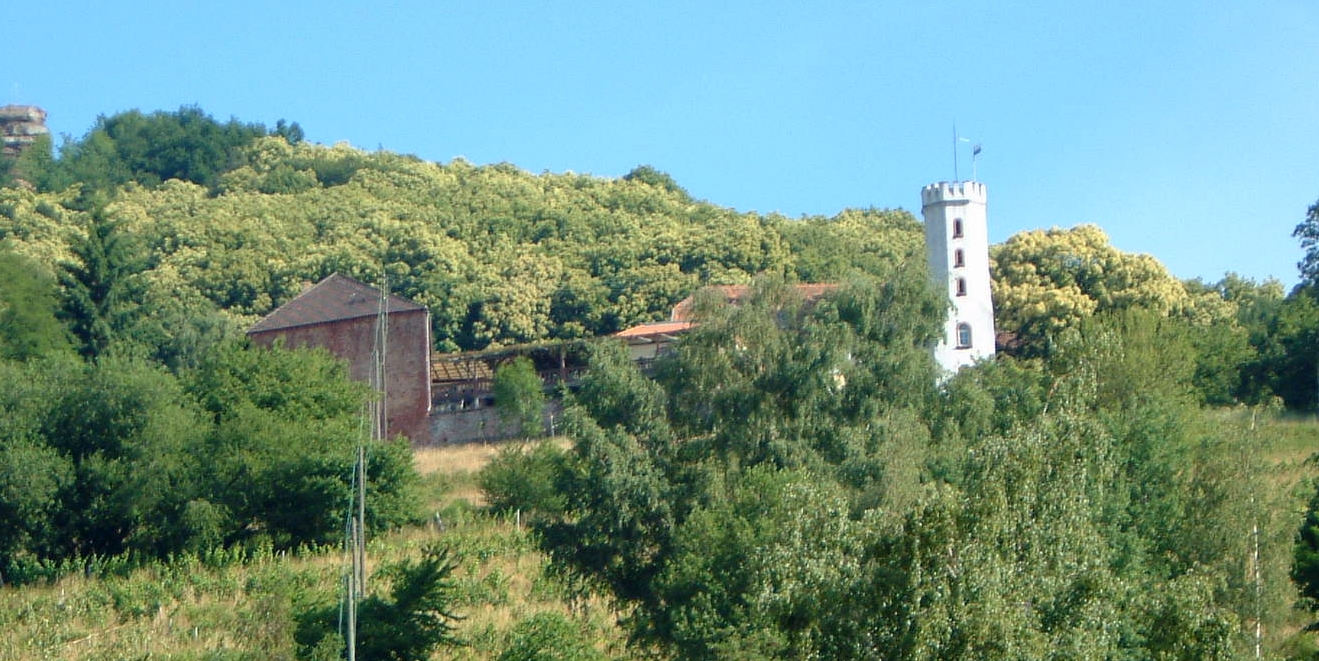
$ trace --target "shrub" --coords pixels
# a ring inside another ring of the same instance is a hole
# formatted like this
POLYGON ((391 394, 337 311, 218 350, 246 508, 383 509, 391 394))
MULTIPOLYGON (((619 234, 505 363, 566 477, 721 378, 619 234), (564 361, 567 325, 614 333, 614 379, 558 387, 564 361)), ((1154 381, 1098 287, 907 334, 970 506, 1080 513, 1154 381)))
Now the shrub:
POLYGON ((534 615, 518 624, 510 634, 508 645, 498 657, 498 661, 602 661, 606 656, 584 638, 579 628, 561 614, 553 612, 543 612, 534 615))
POLYGON ((564 506, 562 495, 557 494, 554 486, 556 475, 561 471, 565 458, 565 452, 550 441, 529 445, 511 445, 502 449, 495 458, 479 472, 478 481, 487 498, 491 508, 498 512, 522 511, 527 517, 550 514, 561 511, 564 506))

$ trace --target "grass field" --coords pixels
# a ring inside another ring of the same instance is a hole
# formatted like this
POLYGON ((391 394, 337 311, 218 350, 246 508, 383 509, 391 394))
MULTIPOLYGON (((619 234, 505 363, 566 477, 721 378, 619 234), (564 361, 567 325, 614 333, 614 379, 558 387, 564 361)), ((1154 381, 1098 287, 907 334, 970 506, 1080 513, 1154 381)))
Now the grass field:
MULTIPOLYGON (((96 576, 70 575, 51 584, 0 588, 0 658, 6 661, 134 659, 223 660, 293 659, 295 618, 306 606, 336 595, 345 563, 336 549, 290 554, 264 553, 248 559, 185 557, 128 571, 111 568, 96 576)), ((415 459, 425 482, 428 507, 439 515, 444 527, 430 524, 377 537, 369 543, 369 559, 377 566, 414 554, 427 544, 447 544, 457 562, 457 612, 465 618, 457 625, 468 646, 443 650, 436 659, 494 659, 509 643, 516 625, 539 613, 556 613, 575 626, 579 636, 612 656, 621 654, 622 642, 612 610, 599 599, 573 599, 564 584, 545 572, 545 559, 513 520, 483 512, 475 474, 498 451, 496 446, 471 445, 418 451, 415 459)))

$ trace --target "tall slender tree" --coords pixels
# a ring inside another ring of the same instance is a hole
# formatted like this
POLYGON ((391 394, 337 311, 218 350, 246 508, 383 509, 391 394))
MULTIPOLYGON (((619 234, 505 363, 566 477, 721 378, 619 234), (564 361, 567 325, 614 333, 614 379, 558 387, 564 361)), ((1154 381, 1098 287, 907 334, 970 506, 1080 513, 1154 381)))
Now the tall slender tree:
POLYGON ((61 314, 77 341, 79 351, 85 358, 94 359, 106 351, 136 317, 144 295, 144 284, 139 276, 146 270, 146 261, 131 236, 121 231, 117 221, 107 218, 103 211, 94 211, 86 235, 70 246, 75 259, 64 264, 60 277, 64 298, 61 314))
POLYGON ((1306 251, 1304 256, 1298 264, 1300 270, 1301 280, 1300 287, 1307 288, 1313 292, 1319 292, 1319 201, 1310 206, 1305 220, 1296 226, 1292 235, 1300 240, 1302 248, 1306 251))

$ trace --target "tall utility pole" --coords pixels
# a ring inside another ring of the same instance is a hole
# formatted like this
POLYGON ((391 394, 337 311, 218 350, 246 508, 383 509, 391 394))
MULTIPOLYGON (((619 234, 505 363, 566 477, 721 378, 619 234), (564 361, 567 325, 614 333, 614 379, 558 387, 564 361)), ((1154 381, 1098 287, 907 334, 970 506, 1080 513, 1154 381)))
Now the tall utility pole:
POLYGON ((346 656, 349 661, 356 661, 357 605, 365 595, 365 510, 367 467, 367 443, 387 439, 387 382, 385 368, 387 350, 389 289, 387 277, 382 266, 380 295, 374 332, 370 381, 374 393, 363 418, 370 427, 359 432, 354 469, 353 500, 347 534, 351 565, 345 583, 345 630, 346 656))

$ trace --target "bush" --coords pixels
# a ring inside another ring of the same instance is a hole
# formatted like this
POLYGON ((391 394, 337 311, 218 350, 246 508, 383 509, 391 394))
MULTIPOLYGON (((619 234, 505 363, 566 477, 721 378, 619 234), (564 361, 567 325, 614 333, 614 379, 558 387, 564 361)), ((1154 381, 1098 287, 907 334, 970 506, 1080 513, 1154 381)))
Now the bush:
MULTIPOLYGON (((463 645, 455 634, 455 622, 462 618, 451 612, 455 585, 450 578, 455 567, 446 548, 430 547, 416 560, 409 559, 386 566, 376 573, 375 579, 387 579, 389 586, 388 597, 368 596, 358 604, 357 658, 363 661, 425 661, 442 645, 463 645)), ((301 616, 295 637, 304 656, 322 656, 334 646, 341 609, 337 603, 311 609, 301 616)))
POLYGON ((494 375, 493 386, 496 406, 502 422, 509 427, 516 428, 521 436, 529 438, 540 437, 543 433, 543 412, 545 404, 544 386, 531 361, 522 355, 499 367, 494 375))
POLYGON ((562 469, 565 458, 565 452, 549 441, 528 445, 510 445, 502 449, 495 458, 479 472, 478 481, 492 509, 498 512, 522 511, 526 516, 540 516, 560 512, 564 506, 563 498, 555 491, 555 478, 562 469))
POLYGON ((542 612, 534 615, 518 624, 510 634, 508 645, 498 657, 498 661, 601 661, 607 657, 583 637, 578 627, 562 615, 554 612, 542 612))

